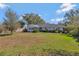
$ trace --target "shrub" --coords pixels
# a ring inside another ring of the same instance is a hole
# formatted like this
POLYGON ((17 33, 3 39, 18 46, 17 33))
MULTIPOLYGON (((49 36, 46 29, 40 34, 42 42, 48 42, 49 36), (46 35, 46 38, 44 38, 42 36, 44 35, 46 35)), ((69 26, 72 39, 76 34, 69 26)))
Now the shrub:
POLYGON ((71 30, 68 35, 73 37, 76 38, 76 42, 79 42, 79 29, 78 28, 74 28, 76 29, 71 30))
POLYGON ((0 34, 0 36, 8 36, 12 34, 10 33, 2 33, 4 34, 0 34))
POLYGON ((0 34, 2 31, 2 29, 0 29, 0 34))
POLYGON ((0 25, 0 32, 1 34, 4 29, 2 25, 0 25))
POLYGON ((34 27, 33 33, 39 32, 39 29, 35 28, 34 27))
POLYGON ((72 30, 68 33, 72 36, 77 36, 78 34, 77 35, 78 31, 79 30, 75 29, 73 30, 72 30))

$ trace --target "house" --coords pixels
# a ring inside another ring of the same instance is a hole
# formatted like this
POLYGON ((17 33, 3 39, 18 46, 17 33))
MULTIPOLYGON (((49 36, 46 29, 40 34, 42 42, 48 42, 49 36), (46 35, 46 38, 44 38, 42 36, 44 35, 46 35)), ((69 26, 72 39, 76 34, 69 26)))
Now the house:
POLYGON ((38 26, 40 27, 40 31, 51 31, 56 30, 57 26, 56 28, 56 25, 50 24, 46 24, 38 26))
POLYGON ((29 24, 31 25, 27 25, 27 29, 25 29, 29 32, 32 32, 37 29, 39 30, 39 25, 29 24))
POLYGON ((62 31, 63 31, 63 26, 59 25, 46 23, 47 24, 28 24, 28 22, 23 20, 23 17, 22 16, 18 19, 25 25, 21 27, 23 28, 19 28, 15 31, 18 32, 24 32, 22 31, 27 32, 33 32, 34 30, 38 30, 42 32, 44 32, 48 31, 49 32, 57 30, 62 31))
POLYGON ((15 31, 18 32, 32 32, 36 30, 38 30, 42 32, 46 32, 46 31, 50 32, 54 31, 58 29, 58 30, 62 31, 64 29, 62 27, 55 24, 48 24, 50 23, 42 24, 29 24, 25 21, 24 21, 22 17, 20 17, 19 20, 20 21, 25 24, 24 25, 24 26, 21 27, 23 28, 19 28, 15 31))
POLYGON ((38 30, 42 32, 48 31, 49 32, 55 31, 56 30, 63 31, 63 27, 53 24, 47 24, 39 25, 35 24, 37 25, 31 24, 28 24, 24 25, 25 26, 21 29, 19 30, 26 32, 32 32, 37 29, 38 30))
POLYGON ((63 34, 64 30, 64 26, 62 25, 58 25, 56 26, 58 31, 58 32, 62 32, 63 34))

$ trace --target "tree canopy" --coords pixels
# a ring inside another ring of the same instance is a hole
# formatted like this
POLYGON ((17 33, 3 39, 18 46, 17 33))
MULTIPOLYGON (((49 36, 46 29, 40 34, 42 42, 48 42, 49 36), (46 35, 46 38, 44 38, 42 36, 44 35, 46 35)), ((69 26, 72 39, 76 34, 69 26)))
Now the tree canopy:
POLYGON ((65 14, 65 22, 66 28, 71 35, 76 35, 76 37, 79 33, 79 9, 73 9, 69 11, 65 14))
POLYGON ((29 24, 45 24, 45 21, 37 14, 32 13, 28 14, 24 14, 23 17, 28 23, 29 24))
POLYGON ((3 24, 5 28, 6 29, 10 31, 11 31, 11 33, 17 28, 18 24, 17 20, 18 18, 15 12, 10 9, 7 9, 5 13, 5 16, 3 24))

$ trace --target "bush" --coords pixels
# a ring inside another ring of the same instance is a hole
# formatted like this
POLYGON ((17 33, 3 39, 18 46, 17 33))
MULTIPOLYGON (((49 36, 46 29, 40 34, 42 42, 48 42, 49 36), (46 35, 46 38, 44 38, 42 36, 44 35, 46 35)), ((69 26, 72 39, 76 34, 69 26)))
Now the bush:
POLYGON ((0 36, 8 36, 12 34, 9 33, 2 33, 4 34, 0 34, 0 36))
POLYGON ((55 30, 50 31, 53 33, 54 33, 58 32, 55 30))
POLYGON ((2 31, 2 29, 0 29, 0 34, 2 31))
POLYGON ((1 34, 4 29, 1 25, 0 27, 0 32, 1 34))
POLYGON ((74 36, 78 35, 77 32, 78 34, 78 30, 76 29, 72 30, 69 32, 69 35, 74 36))
POLYGON ((33 30, 33 33, 39 32, 39 28, 38 30, 37 28, 33 30))
POLYGON ((79 37, 79 29, 78 28, 76 29, 72 30, 69 32, 69 36, 70 35, 74 37, 79 37))
POLYGON ((72 30, 68 33, 68 35, 73 37, 76 38, 76 42, 79 42, 79 29, 77 28, 76 28, 72 30))

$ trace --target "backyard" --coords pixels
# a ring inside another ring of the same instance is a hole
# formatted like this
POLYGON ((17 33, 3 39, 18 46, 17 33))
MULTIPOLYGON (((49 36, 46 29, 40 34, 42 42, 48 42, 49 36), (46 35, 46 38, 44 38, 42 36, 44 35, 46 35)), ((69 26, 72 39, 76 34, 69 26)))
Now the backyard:
POLYGON ((4 36, 0 36, 0 55, 13 55, 17 56, 24 55, 31 55, 29 56, 33 55, 31 56, 36 55, 36 56, 39 55, 39 56, 42 55, 46 55, 44 56, 49 55, 49 56, 54 55, 79 55, 79 43, 74 41, 76 40, 75 39, 64 34, 58 33, 44 33, 40 32, 36 33, 30 33, 26 32, 28 33, 15 33, 12 35, 4 36))

